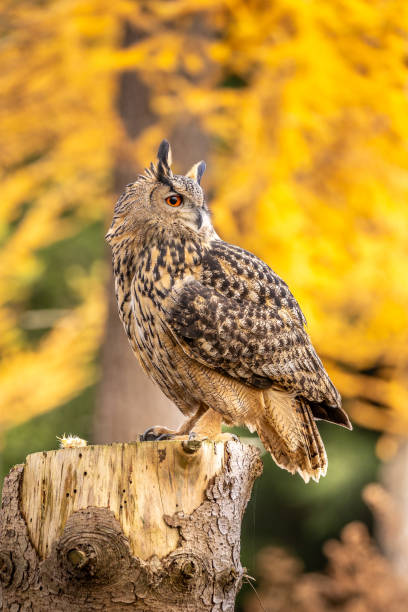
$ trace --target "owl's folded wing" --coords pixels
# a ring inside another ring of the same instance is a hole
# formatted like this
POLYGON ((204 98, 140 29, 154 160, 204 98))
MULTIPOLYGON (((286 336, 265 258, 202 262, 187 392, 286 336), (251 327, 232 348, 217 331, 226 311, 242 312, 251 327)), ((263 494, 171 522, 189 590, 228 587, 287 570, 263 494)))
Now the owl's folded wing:
POLYGON ((190 357, 208 367, 239 380, 245 384, 261 388, 275 387, 299 395, 313 402, 323 402, 334 407, 341 405, 340 396, 328 377, 301 321, 286 310, 274 306, 229 298, 191 277, 171 291, 165 312, 166 323, 176 340, 190 357))

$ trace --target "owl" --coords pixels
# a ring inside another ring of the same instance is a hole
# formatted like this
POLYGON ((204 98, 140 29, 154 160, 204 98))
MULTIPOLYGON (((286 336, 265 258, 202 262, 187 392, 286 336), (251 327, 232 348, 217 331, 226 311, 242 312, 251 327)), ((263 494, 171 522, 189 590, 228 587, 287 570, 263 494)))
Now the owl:
POLYGON ((134 352, 144 370, 187 417, 177 433, 162 427, 150 428, 148 437, 182 437, 196 435, 215 439, 220 436, 222 423, 232 426, 245 426, 252 432, 256 431, 277 464, 292 473, 299 473, 306 483, 326 474, 328 459, 315 421, 321 419, 352 429, 350 422, 341 405, 341 398, 325 370, 310 340, 302 311, 285 282, 264 262, 248 251, 223 241, 215 232, 200 183, 205 167, 203 160, 194 165, 186 175, 175 175, 171 169, 171 149, 165 139, 158 149, 158 160, 128 186, 116 204, 112 223, 106 236, 112 250, 114 278, 119 314, 134 352))

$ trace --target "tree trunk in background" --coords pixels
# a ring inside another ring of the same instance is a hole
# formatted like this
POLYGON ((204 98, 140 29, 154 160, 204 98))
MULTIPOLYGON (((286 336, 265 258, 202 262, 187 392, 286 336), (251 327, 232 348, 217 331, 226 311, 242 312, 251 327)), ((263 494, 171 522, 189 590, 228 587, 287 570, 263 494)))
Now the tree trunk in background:
POLYGON ((403 439, 400 443, 396 456, 383 465, 381 472, 381 480, 387 493, 387 497, 381 496, 374 508, 380 512, 377 528, 380 542, 386 555, 399 575, 407 577, 408 571, 408 443, 403 439))
MULTIPOLYGON (((102 373, 94 424, 94 442, 100 443, 134 440, 137 434, 154 425, 165 425, 171 428, 176 428, 183 418, 180 412, 145 375, 132 352, 122 325, 119 319, 113 285, 112 276, 108 285, 109 305, 105 336, 102 352, 102 373)), ((154 122, 154 115, 151 110, 149 91, 147 87, 138 76, 137 72, 123 72, 120 78, 118 97, 118 111, 130 141, 136 139, 146 127, 154 122)), ((183 116, 183 121, 173 129, 171 134, 163 134, 163 138, 170 140, 177 159, 177 165, 185 166, 186 170, 196 161, 205 158, 208 147, 207 141, 195 122, 183 116)), ((133 181, 142 168, 135 168, 133 163, 126 155, 126 147, 122 147, 115 172, 115 190, 118 195, 123 191, 126 184, 133 181)), ((125 47, 136 43, 140 38, 140 33, 126 25, 123 43, 125 47)), ((152 160, 145 160, 147 165, 152 160)))

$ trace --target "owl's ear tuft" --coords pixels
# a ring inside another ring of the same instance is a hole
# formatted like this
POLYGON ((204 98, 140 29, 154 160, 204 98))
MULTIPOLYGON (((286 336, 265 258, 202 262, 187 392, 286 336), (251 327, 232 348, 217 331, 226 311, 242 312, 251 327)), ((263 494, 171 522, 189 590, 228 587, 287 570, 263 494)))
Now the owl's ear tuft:
POLYGON ((164 139, 161 143, 159 147, 157 156, 158 158, 157 170, 158 178, 172 176, 171 168, 172 158, 171 149, 170 145, 168 141, 164 139))
POLYGON ((187 177, 192 179, 194 180, 199 184, 206 168, 206 163, 203 161, 201 161, 192 166, 192 167, 186 175, 187 177))

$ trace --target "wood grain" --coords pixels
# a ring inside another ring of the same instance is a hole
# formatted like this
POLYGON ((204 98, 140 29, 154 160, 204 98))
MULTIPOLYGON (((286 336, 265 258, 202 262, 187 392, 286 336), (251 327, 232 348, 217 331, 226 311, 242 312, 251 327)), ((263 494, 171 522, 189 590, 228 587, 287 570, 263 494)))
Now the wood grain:
POLYGON ((21 493, 21 509, 27 525, 30 537, 41 559, 48 555, 53 542, 60 538, 69 517, 76 511, 90 507, 109 508, 120 523, 124 535, 128 538, 132 554, 144 560, 155 554, 160 559, 176 548, 179 536, 177 530, 166 525, 163 515, 171 516, 180 510, 189 515, 203 502, 208 482, 222 470, 224 463, 224 444, 204 441, 197 452, 189 453, 184 450, 180 441, 126 443, 42 452, 29 455, 26 460, 21 493))

